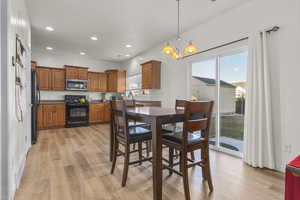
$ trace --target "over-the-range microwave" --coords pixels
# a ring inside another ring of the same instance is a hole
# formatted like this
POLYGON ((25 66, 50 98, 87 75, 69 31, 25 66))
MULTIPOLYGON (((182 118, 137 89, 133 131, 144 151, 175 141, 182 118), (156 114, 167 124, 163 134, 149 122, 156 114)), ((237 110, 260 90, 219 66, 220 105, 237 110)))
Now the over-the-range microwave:
POLYGON ((69 79, 66 79, 66 90, 81 91, 87 91, 88 89, 88 81, 86 80, 69 79))

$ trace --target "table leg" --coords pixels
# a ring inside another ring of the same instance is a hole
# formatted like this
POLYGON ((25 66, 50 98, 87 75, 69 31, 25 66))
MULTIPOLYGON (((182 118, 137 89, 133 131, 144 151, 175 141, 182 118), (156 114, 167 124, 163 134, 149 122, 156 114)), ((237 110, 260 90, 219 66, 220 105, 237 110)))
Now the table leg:
POLYGON ((152 147, 153 145, 152 151, 152 155, 153 159, 152 163, 153 169, 153 199, 156 200, 162 200, 162 143, 161 124, 158 118, 153 118, 151 126, 152 130, 152 147))
POLYGON ((111 119, 110 122, 110 142, 109 157, 109 158, 112 163, 113 157, 113 152, 114 140, 113 127, 113 123, 111 119))

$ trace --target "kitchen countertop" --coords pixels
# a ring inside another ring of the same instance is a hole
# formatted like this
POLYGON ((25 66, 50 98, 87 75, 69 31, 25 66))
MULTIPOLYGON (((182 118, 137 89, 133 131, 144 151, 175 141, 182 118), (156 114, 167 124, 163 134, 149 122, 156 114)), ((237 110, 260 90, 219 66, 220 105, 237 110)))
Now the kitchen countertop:
MULTIPOLYGON (((40 104, 65 104, 65 101, 63 100, 41 100, 40 104)), ((89 101, 89 103, 106 103, 110 101, 95 100, 91 100, 93 101, 89 101)))
POLYGON ((105 103, 110 101, 97 100, 92 100, 88 102, 91 103, 105 103))
MULTIPOLYGON (((63 100, 41 100, 40 104, 65 104, 65 101, 63 100)), ((161 102, 160 101, 144 100, 136 100, 136 104, 146 104, 147 106, 147 103, 158 103, 156 104, 161 105, 161 102)), ((89 101, 89 103, 107 103, 110 101, 108 100, 93 100, 89 101)))
POLYGON ((41 99, 40 104, 63 104, 66 102, 63 100, 42 100, 41 99))

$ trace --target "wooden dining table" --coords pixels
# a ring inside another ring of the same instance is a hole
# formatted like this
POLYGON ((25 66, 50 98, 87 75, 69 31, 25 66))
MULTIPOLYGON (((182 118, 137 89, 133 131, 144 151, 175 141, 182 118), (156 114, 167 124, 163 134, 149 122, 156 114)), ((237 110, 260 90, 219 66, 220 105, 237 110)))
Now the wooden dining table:
MULTIPOLYGON (((153 187, 153 200, 162 200, 162 125, 167 124, 179 122, 183 122, 184 116, 184 110, 177 110, 174 108, 149 107, 133 107, 127 109, 127 114, 129 119, 134 119, 138 121, 147 123, 151 125, 152 135, 152 153, 153 187)), ((113 133, 111 132, 110 152, 111 159, 113 144, 113 133)), ((112 121, 111 123, 111 130, 112 132, 112 121)))

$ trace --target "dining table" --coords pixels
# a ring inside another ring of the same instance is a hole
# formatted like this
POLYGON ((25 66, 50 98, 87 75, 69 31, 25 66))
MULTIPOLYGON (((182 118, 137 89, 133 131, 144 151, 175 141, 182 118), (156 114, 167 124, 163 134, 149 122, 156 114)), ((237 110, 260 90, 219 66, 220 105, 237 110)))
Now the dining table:
MULTIPOLYGON (((184 111, 181 109, 170 108, 156 107, 132 107, 127 109, 127 113, 128 119, 133 119, 137 121, 144 122, 151 125, 152 137, 152 162, 153 184, 153 200, 162 200, 162 172, 163 168, 162 161, 162 125, 172 123, 183 122, 184 116, 184 111)), ((112 159, 113 139, 112 127, 113 125, 111 121, 110 127, 111 125, 110 152, 110 159, 112 159)))

